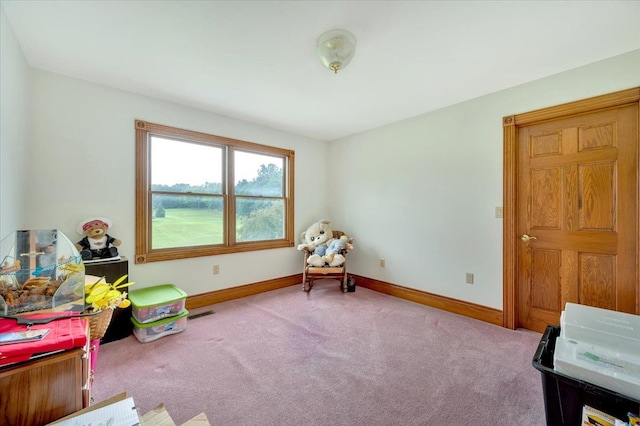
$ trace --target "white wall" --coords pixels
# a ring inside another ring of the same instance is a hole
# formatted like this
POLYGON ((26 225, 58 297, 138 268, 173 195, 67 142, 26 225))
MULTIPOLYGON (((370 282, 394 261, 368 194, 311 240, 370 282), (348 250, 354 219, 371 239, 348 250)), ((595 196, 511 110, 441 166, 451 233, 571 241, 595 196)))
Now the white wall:
POLYGON ((30 122, 29 124, 30 86, 29 81, 30 69, 5 14, 4 9, 0 8, 0 166, 0 239, 5 238, 15 230, 23 228, 26 224, 24 220, 25 202, 27 195, 28 175, 37 171, 28 169, 29 137, 30 122))
POLYGON ((341 188, 329 195, 331 219, 356 239, 349 263, 350 272, 389 282, 502 310, 502 220, 494 217, 495 206, 502 206, 503 186, 503 148, 502 117, 628 88, 640 86, 640 49, 633 52, 436 111, 334 142, 330 144, 331 171, 326 174, 332 178, 329 188, 341 188), (465 283, 465 272, 475 273, 475 283, 471 285, 465 283), (386 268, 379 268, 379 258, 386 258, 386 268))
POLYGON ((290 248, 150 263, 142 265, 134 265, 135 225, 135 143, 134 118, 156 123, 295 150, 295 212, 296 238, 313 221, 326 214, 325 184, 317 179, 316 168, 327 160, 327 143, 208 113, 179 105, 125 92, 40 70, 33 70, 33 131, 34 147, 30 160, 32 169, 42 171, 31 175, 32 191, 29 195, 28 225, 33 228, 59 228, 75 243, 82 237, 74 229, 82 219, 94 215, 107 216, 115 221, 109 233, 123 242, 118 250, 129 259, 130 277, 141 287, 167 283, 177 284, 190 295, 301 273, 302 254, 294 248, 290 248), (212 275, 213 264, 220 265, 220 275, 212 275))
MULTIPOLYGON (((502 309, 502 220, 494 218, 494 207, 502 205, 502 117, 640 85, 640 50, 327 144, 264 127, 42 71, 30 69, 2 11, 0 50, 1 129, 0 150, 0 237, 18 228, 59 228, 75 242, 81 237, 74 230, 79 220, 92 215, 107 215, 115 221, 111 234, 124 241, 119 251, 132 260, 134 256, 134 118, 177 127, 296 150, 296 236, 314 222, 325 217, 354 237, 356 249, 350 254, 349 269, 353 273, 490 307, 502 309), (464 284, 465 272, 475 273, 475 285, 464 284), (386 268, 378 267, 379 258, 386 258, 386 268), (318 178, 320 170, 327 181, 318 178)), ((174 282, 192 295, 302 272, 300 252, 292 248, 136 265, 130 261, 130 274, 140 287, 174 282), (212 264, 220 265, 220 275, 212 276, 212 264)))

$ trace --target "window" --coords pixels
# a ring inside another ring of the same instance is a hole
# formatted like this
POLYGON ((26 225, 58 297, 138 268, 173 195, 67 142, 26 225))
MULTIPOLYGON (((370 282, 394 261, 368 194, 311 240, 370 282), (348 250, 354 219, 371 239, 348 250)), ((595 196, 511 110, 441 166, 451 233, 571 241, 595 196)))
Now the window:
POLYGON ((135 263, 139 263, 294 246, 293 229, 293 185, 294 155, 293 151, 205 134, 136 120, 136 254, 135 263))

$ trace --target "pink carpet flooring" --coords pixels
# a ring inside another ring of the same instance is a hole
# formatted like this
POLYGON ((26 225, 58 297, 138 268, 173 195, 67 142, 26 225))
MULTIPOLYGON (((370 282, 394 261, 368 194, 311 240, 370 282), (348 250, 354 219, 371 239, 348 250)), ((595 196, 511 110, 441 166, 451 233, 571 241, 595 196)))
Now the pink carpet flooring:
POLYGON ((185 331, 142 344, 134 336, 101 345, 91 397, 97 402, 123 391, 134 398, 139 411, 143 415, 163 402, 177 425, 204 411, 213 425, 545 425, 545 415, 540 373, 532 367, 531 361, 541 337, 539 333, 520 330, 513 331, 358 287, 355 293, 341 293, 337 281, 319 280, 308 295, 295 286, 219 304, 198 311, 214 310, 215 314, 189 320, 185 331))

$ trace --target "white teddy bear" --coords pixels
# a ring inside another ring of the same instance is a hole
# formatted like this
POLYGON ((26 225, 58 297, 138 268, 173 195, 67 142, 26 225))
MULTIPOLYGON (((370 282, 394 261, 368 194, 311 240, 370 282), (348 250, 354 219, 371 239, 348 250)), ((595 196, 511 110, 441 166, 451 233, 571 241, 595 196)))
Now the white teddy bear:
POLYGON ((327 264, 334 267, 338 267, 344 264, 345 259, 341 252, 344 250, 351 250, 353 247, 350 240, 346 235, 342 235, 338 238, 334 238, 334 233, 331 229, 329 220, 324 219, 311 225, 306 231, 302 233, 300 238, 303 243, 299 244, 297 248, 301 251, 307 251, 311 254, 306 263, 312 266, 321 267, 327 264))

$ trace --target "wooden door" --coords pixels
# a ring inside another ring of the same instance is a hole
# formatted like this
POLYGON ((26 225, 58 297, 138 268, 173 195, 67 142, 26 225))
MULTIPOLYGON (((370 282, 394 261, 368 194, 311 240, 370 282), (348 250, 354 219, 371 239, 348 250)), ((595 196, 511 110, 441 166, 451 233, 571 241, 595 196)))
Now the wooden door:
POLYGON ((515 200, 511 205, 513 223, 508 237, 512 239, 514 286, 510 289, 505 286, 505 294, 510 290, 513 312, 504 317, 512 320, 512 328, 521 327, 541 332, 550 324, 559 324, 559 316, 567 301, 638 314, 638 101, 631 103, 587 111, 521 125, 514 129, 515 188, 515 200))

